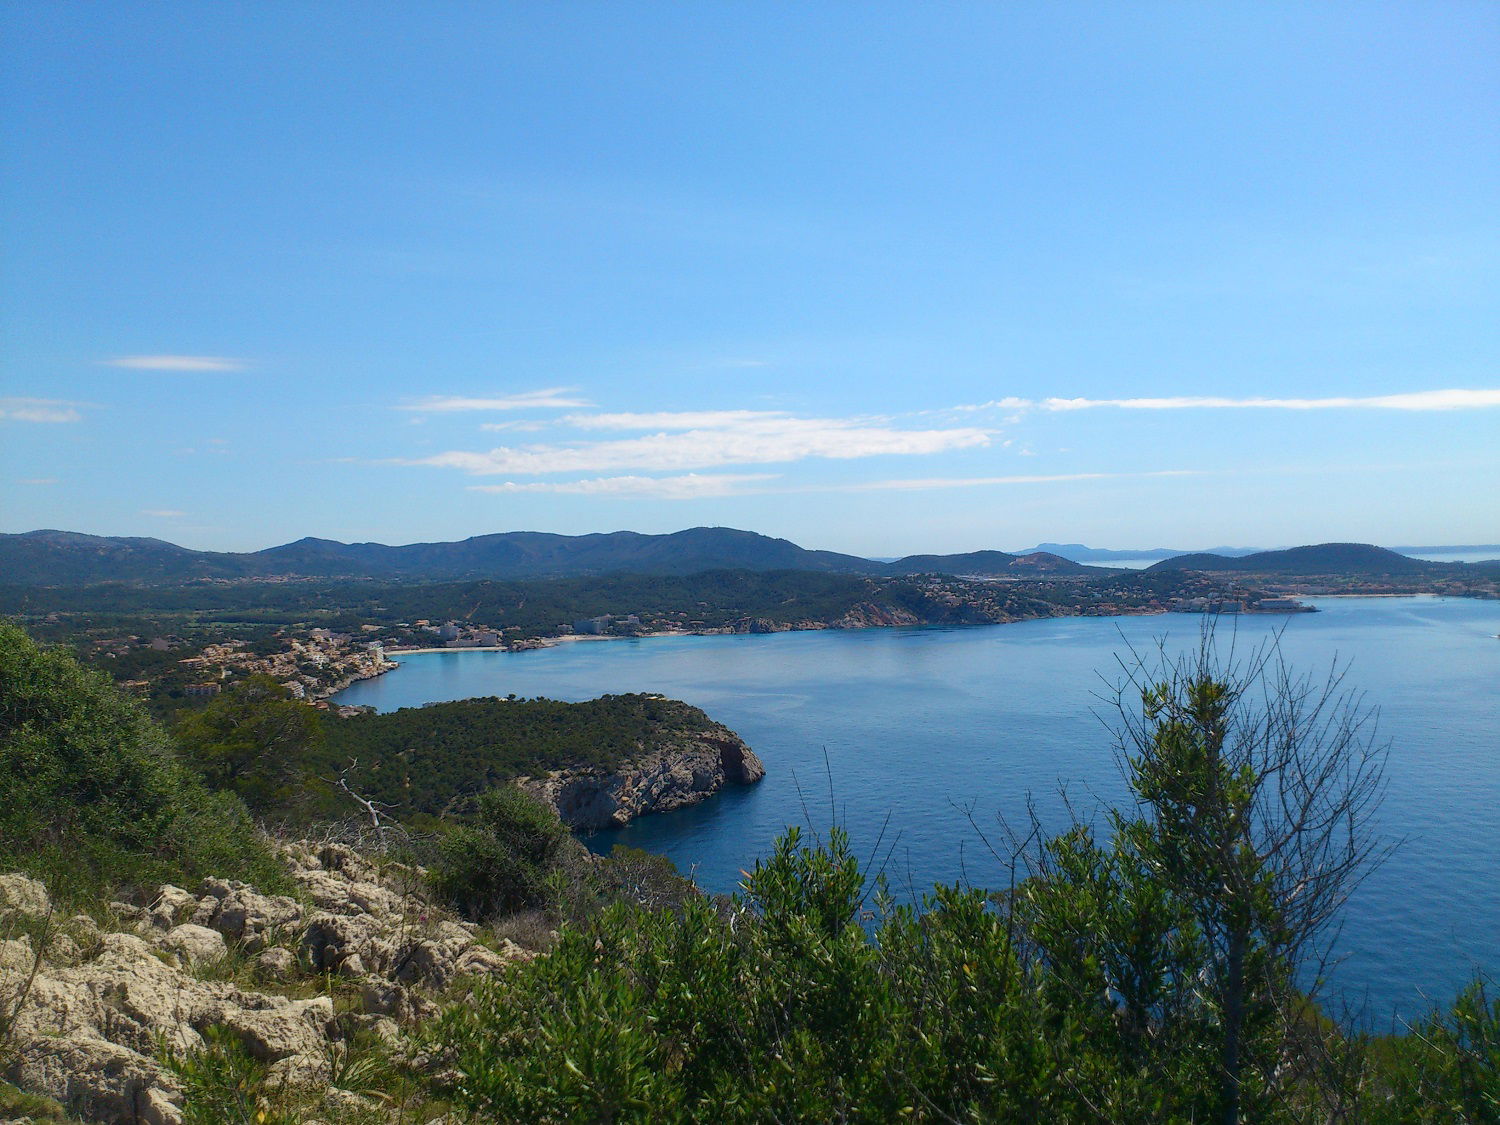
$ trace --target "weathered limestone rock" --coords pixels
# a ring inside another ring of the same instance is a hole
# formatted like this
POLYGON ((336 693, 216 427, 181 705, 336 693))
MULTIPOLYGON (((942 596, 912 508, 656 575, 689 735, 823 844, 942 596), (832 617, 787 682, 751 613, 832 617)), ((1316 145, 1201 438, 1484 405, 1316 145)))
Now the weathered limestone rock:
POLYGON ((82 946, 64 930, 59 930, 50 935, 46 944, 46 958, 54 964, 63 965, 73 965, 79 963, 83 956, 82 946))
POLYGON ((68 1107, 72 1113, 93 1120, 109 1122, 139 1122, 143 1125, 181 1125, 180 1090, 174 1077, 152 1059, 99 1037, 36 1038, 23 1043, 11 1069, 12 1081, 25 1090, 49 1096, 68 1107))
POLYGON ((150 924, 158 930, 167 931, 192 917, 198 905, 198 899, 186 890, 170 885, 163 885, 148 910, 150 924))
POLYGON ((16 915, 44 917, 51 911, 50 899, 43 884, 18 873, 0 874, 0 918, 16 915))
POLYGON ((261 952, 256 959, 256 968, 265 979, 276 981, 289 980, 294 976, 297 968, 297 959, 292 951, 283 947, 272 947, 261 952))
POLYGON ((102 936, 102 932, 94 918, 85 914, 78 914, 69 918, 65 924, 66 931, 83 947, 95 946, 102 936))
POLYGON ((518 783, 525 791, 551 805, 565 824, 576 829, 619 827, 640 816, 676 809, 697 803, 718 792, 725 784, 752 784, 764 777, 765 767, 751 749, 729 729, 716 724, 711 731, 686 736, 669 748, 658 750, 629 765, 613 771, 587 769, 551 771, 546 777, 525 779, 518 783))
MULTIPOLYGON (((327 844, 316 849, 303 845, 291 845, 284 852, 294 866, 294 876, 319 908, 336 913, 399 916, 414 905, 413 895, 390 885, 391 880, 369 861, 345 845, 327 844)), ((420 886, 420 874, 399 865, 392 865, 390 872, 413 888, 420 886)))
POLYGON ((278 1062, 296 1056, 318 1057, 332 1029, 334 1017, 333 1000, 326 995, 292 1001, 279 998, 281 1003, 261 1010, 225 1005, 215 1022, 233 1032, 253 1057, 268 1062, 278 1062))
POLYGON ((921 619, 908 610, 889 606, 882 606, 869 602, 861 602, 852 607, 848 612, 831 623, 834 628, 845 629, 916 625, 921 623, 921 619))
POLYGON ((218 931, 228 939, 239 943, 250 954, 274 944, 300 924, 303 917, 303 909, 295 899, 282 895, 267 896, 240 882, 207 878, 199 888, 199 901, 190 921, 218 931))
POLYGON ((215 962, 228 956, 228 950, 225 940, 219 932, 202 926, 187 923, 171 929, 161 941, 162 947, 176 954, 184 965, 191 966, 215 962))
MULTIPOLYGON (((192 969, 227 955, 233 942, 254 955, 263 980, 292 979, 298 971, 297 945, 311 967, 357 977, 364 1011, 346 1018, 389 1040, 438 1009, 424 990, 446 987, 457 975, 500 972, 520 950, 506 943, 498 954, 477 942, 478 927, 448 919, 415 893, 423 873, 394 865, 379 867, 346 847, 297 845, 286 848, 292 874, 318 905, 310 911, 294 899, 226 880, 206 879, 196 894, 169 885, 158 888, 148 907, 114 903, 116 915, 135 932, 104 932, 86 915, 70 919, 49 937, 40 963, 30 936, 0 941, 0 999, 15 981, 29 981, 29 993, 12 1030, 13 1047, 0 1075, 27 1090, 55 1098, 72 1113, 95 1122, 179 1125, 181 1096, 176 1079, 155 1060, 159 1048, 186 1053, 204 1048, 209 1028, 226 1028, 253 1056, 268 1064, 270 1083, 315 1086, 328 1082, 330 1043, 342 1036, 331 996, 292 999, 193 976, 192 969)), ((15 912, 47 913, 46 888, 19 875, 0 879, 0 902, 15 912)))
POLYGON ((372 971, 381 972, 391 970, 398 958, 400 949, 391 938, 400 934, 371 915, 341 915, 321 911, 309 919, 300 944, 301 954, 315 970, 353 976, 372 971))
POLYGON ((391 1019, 395 1023, 407 1026, 436 1014, 438 1007, 424 996, 400 983, 383 978, 370 976, 360 980, 361 1006, 367 1014, 391 1019))

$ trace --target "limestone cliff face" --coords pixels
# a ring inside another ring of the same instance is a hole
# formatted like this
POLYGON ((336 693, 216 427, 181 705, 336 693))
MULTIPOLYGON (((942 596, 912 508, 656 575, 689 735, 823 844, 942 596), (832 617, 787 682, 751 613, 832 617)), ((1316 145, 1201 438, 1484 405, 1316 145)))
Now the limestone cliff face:
POLYGON ((640 816, 681 808, 706 799, 725 786, 757 783, 766 770, 754 751, 729 729, 715 723, 712 729, 675 736, 667 744, 644 749, 639 759, 613 770, 565 769, 517 782, 523 789, 554 807, 565 824, 576 829, 617 828, 640 816))

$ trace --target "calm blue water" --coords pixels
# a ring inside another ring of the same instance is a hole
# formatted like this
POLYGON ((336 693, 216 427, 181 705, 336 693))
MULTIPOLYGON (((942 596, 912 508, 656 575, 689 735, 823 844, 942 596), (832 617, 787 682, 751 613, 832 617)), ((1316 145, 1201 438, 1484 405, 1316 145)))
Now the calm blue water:
MULTIPOLYGON (((408 656, 397 672, 350 687, 339 700, 388 710, 435 700, 509 694, 579 700, 605 693, 655 691, 691 702, 738 731, 758 752, 770 771, 763 783, 590 840, 601 851, 619 841, 669 855, 708 889, 728 891, 787 824, 827 825, 832 814, 848 827, 862 854, 870 854, 888 814, 889 875, 898 889, 922 890, 938 880, 1003 886, 1006 878, 961 810, 968 809, 993 840, 997 813, 1019 823, 1031 796, 1048 827, 1064 825, 1059 784, 1084 812, 1124 796, 1097 693, 1116 678, 1115 653, 1148 647, 1165 634, 1171 649, 1197 642, 1198 617, 1172 615, 1118 619, 1076 618, 995 626, 669 638, 570 644, 523 654, 462 652, 408 656)), ((1380 707, 1380 737, 1392 743, 1380 830, 1403 845, 1363 886, 1347 909, 1335 988, 1379 1020, 1423 1010, 1425 996, 1446 1003, 1477 965, 1500 971, 1500 643, 1500 602, 1427 598, 1317 599, 1320 614, 1237 619, 1239 644, 1247 645, 1285 625, 1283 650, 1298 669, 1325 670, 1335 657, 1352 664, 1349 679, 1380 707)))

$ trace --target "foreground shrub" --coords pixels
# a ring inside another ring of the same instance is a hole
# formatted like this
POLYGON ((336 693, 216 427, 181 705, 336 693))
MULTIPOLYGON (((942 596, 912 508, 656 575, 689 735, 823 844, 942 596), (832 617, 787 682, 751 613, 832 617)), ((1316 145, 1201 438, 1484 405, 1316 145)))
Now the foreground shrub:
POLYGON ((861 925, 868 889, 842 832, 834 831, 825 846, 805 846, 794 830, 747 876, 744 897, 725 908, 701 897, 688 898, 674 910, 649 910, 617 903, 584 927, 566 928, 550 956, 514 969, 503 984, 485 985, 430 1030, 429 1045, 455 1077, 448 1093, 460 1107, 490 1121, 846 1121, 1034 1119, 1039 1051, 1024 978, 1010 949, 1003 920, 977 891, 946 890, 929 899, 927 911, 889 910, 873 942, 861 925))
POLYGON ((158 881, 190 882, 209 874, 246 879, 267 887, 279 886, 286 877, 258 836, 243 805, 232 795, 211 793, 177 757, 171 741, 135 701, 120 694, 104 675, 83 670, 70 653, 60 649, 41 650, 18 628, 0 622, 0 809, 0 870, 22 870, 44 879, 52 890, 67 895, 158 881))
POLYGON ((1413 1027, 1407 1035, 1382 1041, 1377 1048, 1363 1119, 1374 1124, 1464 1122, 1479 1125, 1500 1125, 1500 996, 1493 996, 1488 982, 1481 978, 1462 992, 1449 1013, 1435 1012, 1413 1027))
POLYGON ((482 921, 546 904, 549 900, 549 878, 563 852, 573 841, 551 808, 517 788, 507 786, 482 793, 470 821, 448 832, 440 841, 431 876, 435 891, 450 905, 470 919, 482 921))

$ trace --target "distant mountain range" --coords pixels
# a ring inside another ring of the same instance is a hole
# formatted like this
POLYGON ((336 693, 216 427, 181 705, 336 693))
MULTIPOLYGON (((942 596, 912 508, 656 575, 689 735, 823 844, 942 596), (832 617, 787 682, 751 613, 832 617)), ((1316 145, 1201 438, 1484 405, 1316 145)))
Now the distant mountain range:
POLYGON ((884 576, 929 572, 985 576, 1107 573, 1046 552, 1018 555, 993 550, 951 555, 921 555, 885 562, 835 552, 808 550, 786 540, 729 528, 696 528, 659 536, 628 532, 572 536, 535 532, 511 532, 479 536, 461 541, 393 546, 309 538, 251 553, 197 552, 159 539, 97 536, 52 530, 0 535, 0 582, 21 585, 74 585, 114 582, 157 584, 202 579, 298 577, 430 580, 481 578, 503 579, 582 576, 612 573, 685 574, 717 569, 829 571, 884 576))
POLYGON ((458 541, 395 546, 309 538, 251 553, 194 551, 159 539, 99 536, 52 530, 0 535, 0 583, 16 585, 82 585, 110 582, 161 584, 195 580, 295 577, 431 581, 478 578, 507 579, 589 576, 616 573, 679 575, 718 569, 822 571, 878 576, 937 573, 965 576, 1020 577, 1104 574, 1115 572, 1067 557, 1071 553, 1095 561, 1168 555, 1147 569, 1154 571, 1189 569, 1262 573, 1406 575, 1444 571, 1463 564, 1426 562, 1368 544, 1327 544, 1274 551, 1229 548, 1185 554, 1090 549, 1079 544, 1042 544, 1043 549, 1018 554, 998 551, 914 555, 891 561, 806 549, 789 541, 738 529, 700 527, 663 535, 619 532, 573 536, 536 532, 496 533, 458 541))

